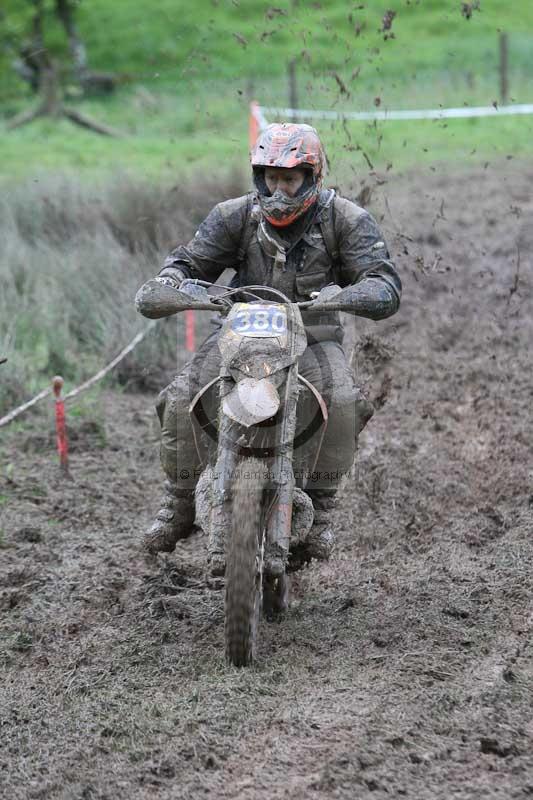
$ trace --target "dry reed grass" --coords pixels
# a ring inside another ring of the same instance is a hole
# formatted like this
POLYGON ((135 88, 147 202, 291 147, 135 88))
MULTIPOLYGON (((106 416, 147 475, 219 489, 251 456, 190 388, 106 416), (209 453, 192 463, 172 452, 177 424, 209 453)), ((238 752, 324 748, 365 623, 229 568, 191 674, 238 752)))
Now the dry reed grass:
MULTIPOLYGON (((27 397, 57 372, 74 381, 89 375, 109 360, 143 325, 133 306, 135 292, 144 279, 156 273, 166 252, 177 243, 188 241, 200 221, 217 201, 244 192, 241 175, 222 178, 203 176, 186 184, 160 186, 146 180, 124 174, 111 177, 105 185, 86 186, 73 178, 51 176, 5 187, 0 200, 0 239, 3 244, 0 254, 0 354, 10 359, 3 367, 0 388, 0 414, 27 397)), ((155 385, 163 368, 175 365, 175 323, 159 325, 158 332, 133 354, 116 374, 121 382, 150 383, 150 374, 156 372, 155 385)))

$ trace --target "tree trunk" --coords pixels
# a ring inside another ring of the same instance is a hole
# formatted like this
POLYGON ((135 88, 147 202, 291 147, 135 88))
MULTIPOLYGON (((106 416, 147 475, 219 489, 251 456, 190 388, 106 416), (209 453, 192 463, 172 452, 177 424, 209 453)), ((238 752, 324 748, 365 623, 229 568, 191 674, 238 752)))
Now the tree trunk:
MULTIPOLYGON (((65 117, 77 125, 102 135, 118 137, 123 136, 119 131, 89 118, 75 110, 64 106, 57 68, 51 59, 44 45, 43 28, 44 0, 31 0, 35 10, 32 21, 32 40, 29 55, 35 65, 35 71, 38 78, 39 95, 40 101, 36 108, 22 112, 7 122, 7 128, 11 130, 22 126, 39 117, 48 116, 56 118, 65 117)), ((63 23, 69 42, 69 46, 78 78, 82 84, 90 74, 87 69, 87 64, 85 48, 78 36, 74 21, 72 0, 56 0, 56 13, 63 23)))
POLYGON ((44 9, 44 0, 32 0, 34 7, 34 15, 32 21, 32 37, 33 55, 38 58, 39 54, 44 51, 43 25, 44 9))
POLYGON ((62 103, 60 94, 59 81, 57 70, 55 66, 45 52, 42 62, 40 79, 41 113, 43 115, 56 117, 61 115, 62 111, 62 103))
POLYGON ((91 119, 83 114, 64 105, 63 101, 56 67, 49 57, 46 51, 43 51, 40 56, 41 67, 39 92, 40 96, 40 103, 36 108, 20 113, 7 122, 7 129, 12 130, 22 126, 41 116, 50 116, 55 118, 66 117, 76 125, 100 134, 113 137, 121 137, 123 134, 115 129, 91 119))

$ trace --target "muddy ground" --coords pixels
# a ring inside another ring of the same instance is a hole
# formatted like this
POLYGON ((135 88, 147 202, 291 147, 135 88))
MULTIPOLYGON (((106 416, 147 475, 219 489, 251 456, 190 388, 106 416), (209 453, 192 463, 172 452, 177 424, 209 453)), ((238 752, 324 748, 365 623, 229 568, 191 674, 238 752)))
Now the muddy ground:
POLYGON ((72 482, 59 480, 46 415, 1 432, 0 527, 0 665, 0 793, 3 797, 78 800, 129 798, 374 798, 521 798, 533 794, 533 625, 532 336, 532 168, 506 163, 457 175, 408 176, 377 185, 371 203, 384 225, 406 287, 401 313, 385 323, 358 323, 357 370, 380 409, 363 435, 354 477, 346 484, 336 522, 339 546, 330 564, 310 566, 294 580, 292 606, 282 624, 262 625, 259 663, 253 671, 229 669, 223 660, 223 611, 220 593, 206 588, 203 579, 203 539, 198 535, 155 564, 144 562, 139 537, 155 508, 159 478, 152 396, 108 392, 72 419, 72 482))

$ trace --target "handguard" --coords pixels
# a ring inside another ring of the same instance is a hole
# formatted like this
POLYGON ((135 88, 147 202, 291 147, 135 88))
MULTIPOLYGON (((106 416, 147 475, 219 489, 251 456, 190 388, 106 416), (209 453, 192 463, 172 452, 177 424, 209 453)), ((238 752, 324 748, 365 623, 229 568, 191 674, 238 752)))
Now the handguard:
POLYGON ((208 295, 204 287, 196 286, 192 290, 190 285, 186 287, 187 291, 183 291, 156 279, 148 280, 138 291, 135 298, 135 303, 137 311, 147 318, 154 319, 163 318, 187 309, 193 308, 201 310, 210 310, 216 308, 208 299, 208 295))
POLYGON ((399 304, 399 298, 394 288, 385 279, 370 276, 363 279, 356 284, 346 287, 333 296, 323 300, 320 295, 310 308, 314 310, 337 310, 375 320, 386 318, 395 313, 399 304))

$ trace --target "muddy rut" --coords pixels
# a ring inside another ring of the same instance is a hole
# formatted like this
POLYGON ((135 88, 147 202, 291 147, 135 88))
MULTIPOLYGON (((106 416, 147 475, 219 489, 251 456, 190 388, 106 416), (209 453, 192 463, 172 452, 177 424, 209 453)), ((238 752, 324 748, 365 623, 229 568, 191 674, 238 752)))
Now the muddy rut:
POLYGON ((153 397, 105 391, 72 418, 72 481, 59 481, 46 414, 0 434, 0 792, 3 797, 78 800, 129 798, 399 798, 521 798, 533 794, 533 602, 532 376, 530 346, 533 332, 531 168, 505 164, 458 175, 405 176, 376 187, 373 208, 383 224, 406 287, 401 313, 381 324, 358 322, 354 366, 379 409, 362 437, 354 475, 346 484, 337 518, 338 548, 329 565, 310 565, 294 579, 291 608, 282 624, 262 624, 258 666, 251 670, 228 669, 224 662, 222 595, 204 586, 202 536, 194 535, 172 557, 146 562, 139 548, 140 533, 156 508, 159 479, 153 397))

